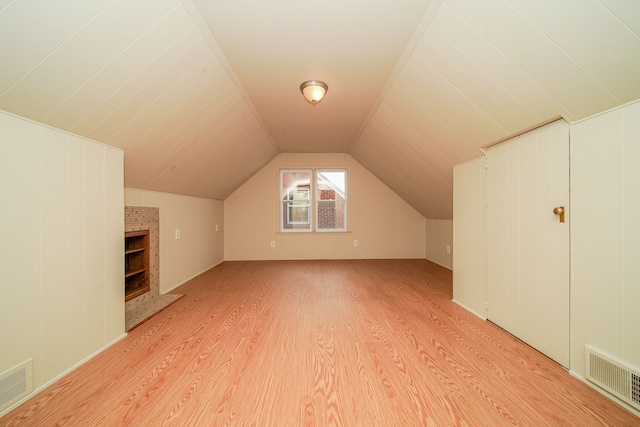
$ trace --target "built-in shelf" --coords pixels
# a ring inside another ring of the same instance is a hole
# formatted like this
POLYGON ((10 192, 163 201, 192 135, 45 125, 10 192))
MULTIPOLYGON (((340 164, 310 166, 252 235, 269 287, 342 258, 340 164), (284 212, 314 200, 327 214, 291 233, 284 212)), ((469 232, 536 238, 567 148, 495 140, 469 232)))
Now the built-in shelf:
POLYGON ((149 265, 149 230, 144 230, 140 231, 125 232, 125 268, 124 272, 125 280, 125 302, 150 291, 150 277, 148 269, 149 265))

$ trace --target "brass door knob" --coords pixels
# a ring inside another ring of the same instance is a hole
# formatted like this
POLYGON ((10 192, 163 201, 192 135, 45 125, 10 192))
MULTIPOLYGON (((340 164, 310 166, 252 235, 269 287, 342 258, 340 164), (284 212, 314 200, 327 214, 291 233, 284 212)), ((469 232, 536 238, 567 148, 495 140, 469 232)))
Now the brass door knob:
POLYGON ((562 223, 566 222, 565 221, 565 210, 564 206, 554 207, 553 212, 554 214, 559 215, 559 221, 562 223))

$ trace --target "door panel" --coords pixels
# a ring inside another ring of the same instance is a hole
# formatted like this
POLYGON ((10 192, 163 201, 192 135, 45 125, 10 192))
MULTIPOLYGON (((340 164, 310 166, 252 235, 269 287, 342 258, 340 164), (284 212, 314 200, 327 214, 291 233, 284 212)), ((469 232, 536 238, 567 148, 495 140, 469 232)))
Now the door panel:
POLYGON ((487 175, 488 190, 487 219, 487 315, 490 320, 566 367, 569 365, 569 223, 567 214, 563 224, 552 210, 559 205, 569 209, 569 126, 563 119, 552 123, 491 147, 487 151, 488 166, 487 175))

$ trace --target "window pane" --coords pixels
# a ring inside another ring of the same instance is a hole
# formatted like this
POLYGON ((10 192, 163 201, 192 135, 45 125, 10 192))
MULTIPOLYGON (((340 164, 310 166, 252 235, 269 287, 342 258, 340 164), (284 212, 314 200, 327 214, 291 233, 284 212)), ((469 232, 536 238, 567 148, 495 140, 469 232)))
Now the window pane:
POLYGON ((316 189, 315 191, 317 211, 317 231, 347 231, 347 207, 346 170, 318 170, 316 173, 316 189))
POLYGON ((310 201, 311 170, 283 170, 281 173, 281 200, 301 200, 310 201))
POLYGON ((311 231, 311 220, 312 216, 311 199, 311 182, 312 170, 280 170, 280 177, 281 217, 281 231, 311 231))
POLYGON ((329 230, 334 231, 346 231, 346 203, 342 201, 325 201, 318 201, 317 212, 318 222, 317 226, 318 230, 327 231, 329 230))

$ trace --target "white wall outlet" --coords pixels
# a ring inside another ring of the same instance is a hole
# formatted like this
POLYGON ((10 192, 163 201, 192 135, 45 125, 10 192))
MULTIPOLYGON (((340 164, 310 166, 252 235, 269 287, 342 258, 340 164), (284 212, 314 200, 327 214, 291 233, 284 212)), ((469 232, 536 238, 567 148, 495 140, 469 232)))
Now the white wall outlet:
POLYGON ((175 231, 175 239, 180 239, 180 231, 181 230, 177 229, 175 231))
POLYGON ((275 248, 276 247, 276 243, 275 241, 271 241, 270 244, 272 248, 275 248))
POLYGON ((217 223, 215 226, 215 231, 218 232, 219 230, 219 226, 217 223))
POLYGON ((450 245, 447 245, 446 248, 446 253, 451 253, 451 249, 450 245))
POLYGON ((353 240, 353 245, 354 247, 358 246, 358 240, 353 240))

